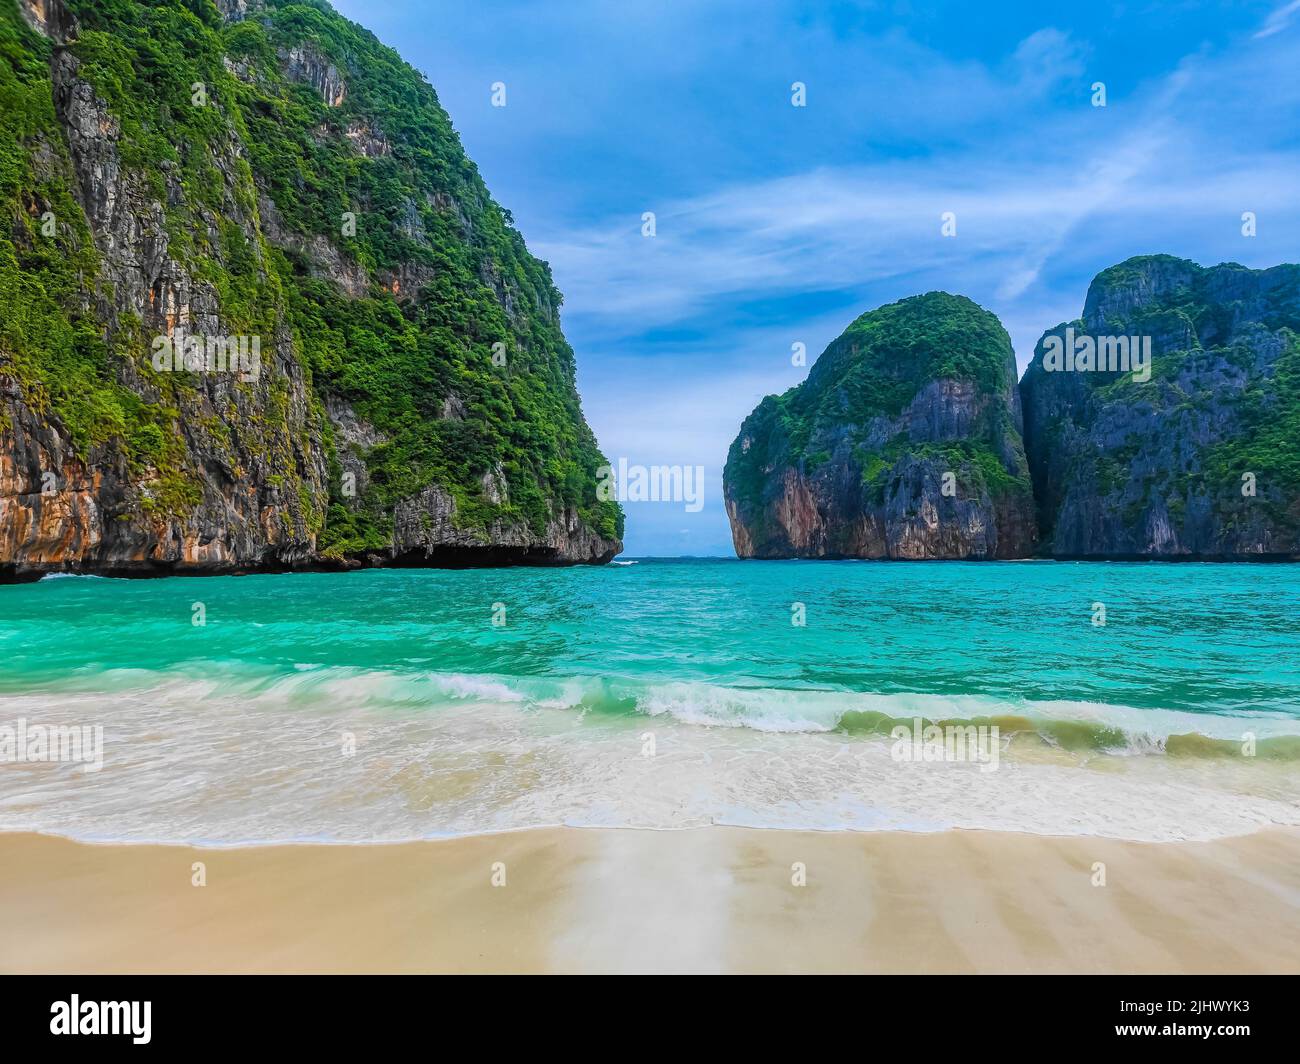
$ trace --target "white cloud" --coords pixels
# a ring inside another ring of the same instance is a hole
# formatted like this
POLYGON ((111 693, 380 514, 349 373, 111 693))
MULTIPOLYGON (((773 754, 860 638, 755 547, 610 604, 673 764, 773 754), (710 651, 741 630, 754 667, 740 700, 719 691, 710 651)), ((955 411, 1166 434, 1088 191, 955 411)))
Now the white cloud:
POLYGON ((979 279, 986 288, 991 265, 1001 278, 995 290, 1001 299, 1016 300, 1032 289, 1045 265, 1090 217, 1100 214, 1133 224, 1158 212, 1189 215, 1225 205, 1280 206, 1290 203, 1297 159, 1286 156, 1239 160, 1193 158, 1178 149, 1175 128, 1155 123, 1112 143, 1097 157, 1040 161, 1036 167, 1013 164, 952 174, 928 161, 908 166, 820 171, 781 180, 742 185, 706 197, 671 205, 659 215, 658 236, 644 239, 632 224, 573 232, 534 245, 552 264, 569 306, 588 316, 622 320, 630 332, 685 321, 726 297, 756 298, 855 287, 911 275, 952 278, 945 288, 979 279), (955 212, 959 230, 955 242, 940 236, 942 212, 955 212))
MULTIPOLYGON (((1227 247, 1243 210, 1270 213, 1274 227, 1295 215, 1300 152, 1289 139, 1275 145, 1249 122, 1256 109, 1238 85, 1246 68, 1269 82, 1295 59, 1276 49, 1267 56, 1190 56, 1167 76, 1111 107, 1055 111, 1001 139, 997 150, 949 147, 913 159, 813 169, 783 177, 739 183, 674 202, 645 205, 603 225, 532 236, 534 249, 551 262, 571 317, 579 315, 604 337, 630 336, 691 321, 737 303, 835 291, 869 295, 944 289, 972 295, 1001 315, 1018 314, 1032 302, 1055 299, 1048 278, 1061 260, 1074 260, 1087 247, 1087 275, 1133 254, 1172 250, 1186 232, 1221 232, 1227 247), (657 237, 641 237, 639 209, 657 211, 657 237), (957 214, 957 238, 940 237, 940 215, 947 210, 957 214)), ((1015 65, 1020 69, 1067 64, 1077 51, 1065 35, 1043 29, 1020 44, 1015 65)), ((1241 246, 1239 239, 1225 257, 1243 258, 1262 245, 1241 246)))
POLYGON ((1022 91, 1045 91, 1066 80, 1076 78, 1083 72, 1085 49, 1073 40, 1069 34, 1054 28, 1043 28, 1021 41, 1012 56, 1012 64, 1016 79, 1022 91))
POLYGON ((1289 25, 1296 13, 1300 11, 1300 0, 1292 0, 1271 12, 1258 32, 1253 35, 1257 39, 1267 38, 1285 30, 1289 25))

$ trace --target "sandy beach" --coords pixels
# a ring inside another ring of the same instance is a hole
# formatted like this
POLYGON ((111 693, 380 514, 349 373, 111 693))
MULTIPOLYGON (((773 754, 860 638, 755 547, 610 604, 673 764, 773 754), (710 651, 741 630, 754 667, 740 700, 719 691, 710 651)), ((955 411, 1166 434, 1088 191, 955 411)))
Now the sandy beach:
POLYGON ((91 845, 27 833, 0 835, 0 898, 7 930, 0 938, 0 972, 13 973, 561 972, 1208 973, 1300 971, 1300 831, 1275 830, 1207 843, 1146 843, 964 831, 928 834, 792 832, 717 827, 682 831, 551 829, 393 845, 306 845, 216 849, 125 844, 91 845))

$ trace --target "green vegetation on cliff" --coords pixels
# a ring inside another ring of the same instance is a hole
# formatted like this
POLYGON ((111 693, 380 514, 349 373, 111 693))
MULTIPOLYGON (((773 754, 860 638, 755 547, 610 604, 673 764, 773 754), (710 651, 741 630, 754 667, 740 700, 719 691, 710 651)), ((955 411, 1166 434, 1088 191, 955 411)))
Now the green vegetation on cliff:
POLYGON ((1055 553, 1070 556, 1286 556, 1300 552, 1300 339, 1300 266, 1286 264, 1259 271, 1232 262, 1209 267, 1168 255, 1138 256, 1099 273, 1091 284, 1082 318, 1047 333, 1022 381, 1027 443, 1044 530, 1055 553), (1151 344, 1150 374, 1046 371, 1044 357, 1046 336, 1062 334, 1072 327, 1076 336, 1119 337, 1151 344))
MULTIPOLYGON (((262 335, 264 358, 280 336, 308 381, 322 443, 331 455, 330 497, 310 503, 323 522, 317 546, 331 555, 381 549, 392 540, 394 503, 436 483, 455 498, 457 523, 487 538, 493 525, 523 525, 540 535, 552 514, 571 507, 592 530, 612 540, 623 532, 619 506, 596 499, 596 473, 604 461, 582 414, 575 386, 575 358, 558 325, 561 300, 547 265, 531 256, 507 213, 493 201, 429 84, 393 51, 319 1, 277 0, 249 3, 246 18, 227 20, 210 0, 64 0, 79 29, 67 50, 121 129, 116 145, 121 167, 162 208, 170 257, 215 294, 224 333, 262 335), (324 412, 326 399, 345 402, 381 441, 363 452, 368 483, 358 499, 342 490, 335 434, 324 412), (484 480, 505 486, 504 499, 487 493, 484 480), (449 401, 464 416, 444 417, 449 401)), ((66 140, 52 100, 51 42, 25 25, 13 0, 0 0, 0 299, 0 370, 17 377, 31 406, 58 417, 81 452, 111 440, 131 462, 160 469, 175 487, 165 505, 178 510, 187 504, 186 478, 202 477, 185 459, 184 434, 168 396, 192 385, 187 374, 154 374, 149 364, 151 329, 104 309, 99 257, 75 189, 69 187, 66 140), (143 377, 163 395, 147 404, 122 381, 143 377), (59 220, 55 238, 39 230, 46 209, 59 220)))
POLYGON ((726 473, 729 496, 755 508, 761 504, 773 464, 802 465, 813 473, 829 458, 828 446, 842 430, 851 438, 864 481, 879 498, 897 459, 906 454, 943 457, 973 489, 984 488, 996 497, 1009 491, 1029 492, 1025 471, 1008 472, 995 444, 1005 431, 1015 432, 1009 408, 994 401, 979 432, 966 439, 943 441, 912 438, 902 429, 884 442, 866 442, 874 419, 897 420, 926 385, 937 380, 968 381, 984 396, 1003 396, 1014 386, 1014 357, 1008 336, 996 317, 965 297, 932 291, 863 313, 820 356, 805 381, 779 396, 767 396, 746 420, 729 453, 726 473))
POLYGON ((41 164, 33 149, 38 144, 57 153, 62 147, 61 131, 54 110, 49 72, 50 43, 24 25, 12 0, 0 5, 0 275, 0 369, 10 369, 27 387, 28 402, 40 412, 52 410, 63 420, 74 440, 81 446, 113 434, 128 437, 140 427, 141 416, 135 396, 113 384, 109 366, 110 355, 99 321, 83 307, 83 286, 98 270, 98 260, 85 219, 69 188, 41 164), (56 227, 52 236, 44 234, 51 222, 56 227))
POLYGON ((1260 273, 1232 262, 1208 269, 1170 255, 1140 256, 1100 273, 1092 285, 1103 291, 1141 282, 1144 273, 1161 268, 1182 275, 1171 285, 1154 290, 1147 301, 1125 313, 1106 316, 1105 327, 1132 335, 1183 336, 1183 344, 1165 342, 1157 352, 1150 382, 1139 383, 1126 373, 1107 383, 1102 394, 1106 402, 1144 401, 1169 414, 1183 408, 1207 411, 1214 403, 1232 403, 1237 431, 1206 449, 1202 485, 1215 495, 1214 485, 1230 484, 1236 497, 1242 471, 1252 471, 1258 480, 1287 485, 1300 485, 1300 266, 1276 267, 1267 286, 1256 286, 1260 273), (1237 394, 1225 394, 1215 388, 1218 365, 1246 378, 1237 394), (1260 340, 1273 332, 1282 350, 1275 354, 1260 340))

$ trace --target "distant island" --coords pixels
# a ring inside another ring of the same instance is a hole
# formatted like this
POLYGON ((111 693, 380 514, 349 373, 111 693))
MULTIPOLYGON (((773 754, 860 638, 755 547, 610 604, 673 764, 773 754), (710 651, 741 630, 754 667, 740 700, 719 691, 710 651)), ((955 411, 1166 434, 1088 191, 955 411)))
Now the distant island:
POLYGON ((780 396, 770 396, 746 419, 729 453, 723 485, 736 551, 743 558, 999 559, 1041 556, 1073 559, 1300 560, 1300 266, 1289 264, 1256 271, 1232 263, 1209 268, 1167 255, 1139 256, 1102 272, 1091 283, 1081 318, 1046 332, 1017 387, 1010 340, 995 317, 965 298, 935 291, 865 313, 825 350, 804 382, 780 396))

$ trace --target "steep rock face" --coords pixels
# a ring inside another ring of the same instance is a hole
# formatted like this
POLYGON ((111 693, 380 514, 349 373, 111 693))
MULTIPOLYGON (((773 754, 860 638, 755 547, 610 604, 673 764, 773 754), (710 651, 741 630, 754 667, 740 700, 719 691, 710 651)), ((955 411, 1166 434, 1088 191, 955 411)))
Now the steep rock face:
POLYGON ((1045 333, 1021 384, 1027 449, 1046 548, 1053 556, 1075 558, 1300 558, 1300 266, 1285 265, 1259 271, 1228 263, 1211 268, 1168 256, 1143 256, 1103 271, 1090 286, 1082 318, 1045 333), (1088 369, 1087 350, 1116 350, 1121 337, 1131 350, 1148 345, 1153 357, 1147 369, 1130 358, 1126 372, 1088 369), (1060 361, 1067 346, 1078 352, 1072 363, 1060 361))
POLYGON ((936 292, 907 299, 861 315, 818 359, 805 382, 781 396, 768 396, 746 420, 730 450, 724 477, 724 493, 736 551, 741 558, 789 558, 991 559, 1024 557, 1033 552, 1036 534, 1028 473, 1020 437, 1020 414, 1014 358, 1009 338, 995 317, 964 298, 936 292))
POLYGON ((55 570, 123 573, 248 571, 323 565, 607 562, 620 548, 622 513, 595 493, 601 457, 575 395, 573 355, 558 328, 558 292, 488 194, 426 83, 369 35, 328 10, 268 0, 226 0, 204 15, 183 2, 112 6, 63 0, 5 0, 0 18, 0 305, 0 576, 24 578, 55 570), (457 420, 440 416, 450 402, 463 413, 457 420))

